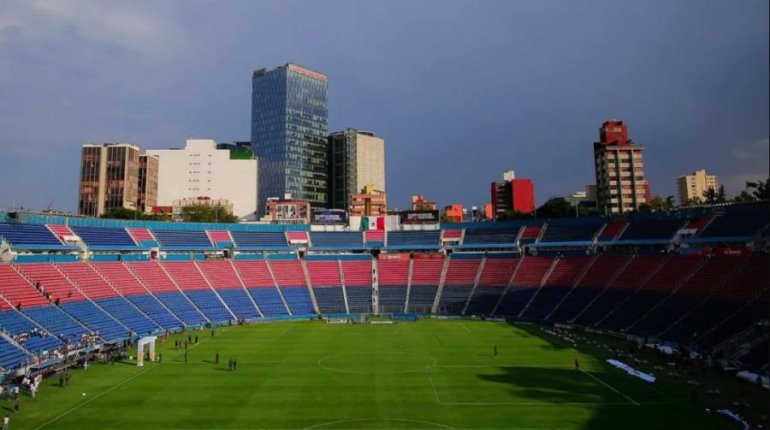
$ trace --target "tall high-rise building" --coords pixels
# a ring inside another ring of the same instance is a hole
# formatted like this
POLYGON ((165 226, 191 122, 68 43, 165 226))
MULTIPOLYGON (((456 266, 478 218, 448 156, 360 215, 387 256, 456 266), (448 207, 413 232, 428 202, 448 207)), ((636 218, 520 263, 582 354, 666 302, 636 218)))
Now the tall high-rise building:
POLYGON ((600 212, 608 214, 618 214, 637 210, 641 204, 648 201, 650 194, 649 186, 645 178, 643 158, 643 146, 634 143, 628 136, 627 125, 621 120, 608 120, 602 124, 600 131, 600 140, 593 144, 594 152, 597 198, 597 204, 600 212))
POLYGON ((349 210, 351 205, 351 195, 360 193, 361 189, 369 185, 379 192, 385 193, 385 161, 384 140, 375 136, 372 132, 348 128, 346 130, 333 133, 328 136, 328 182, 329 208, 349 210))
POLYGON ((677 178, 677 191, 680 204, 685 205, 696 200, 700 202, 704 201, 704 193, 710 188, 716 191, 719 189, 718 177, 714 175, 707 175, 706 169, 694 171, 692 175, 684 175, 677 178))
POLYGON ((284 198, 287 193, 293 198, 307 200, 315 207, 327 207, 327 116, 327 75, 288 63, 271 70, 261 69, 254 71, 252 79, 252 90, 251 147, 258 157, 260 166, 258 175, 259 193, 259 215, 265 214, 265 203, 267 198, 284 198))
POLYGON ((253 216, 257 206, 257 161, 251 151, 245 150, 217 149, 217 142, 209 139, 187 139, 184 149, 147 150, 147 154, 159 159, 157 205, 162 206, 174 206, 174 202, 189 199, 213 200, 226 199, 233 206, 233 214, 239 217, 253 216))
MULTIPOLYGON (((140 149, 135 145, 124 143, 107 143, 103 144, 86 144, 82 146, 78 210, 78 214, 97 217, 104 214, 107 210, 115 208, 136 209, 141 209, 139 200, 140 186, 139 178, 140 172, 140 149)), ((149 177, 154 173, 148 169, 145 185, 144 195, 153 195, 152 184, 157 183, 157 177, 149 177)))
POLYGON ((149 212, 153 206, 157 205, 158 185, 158 176, 159 162, 158 158, 152 155, 144 154, 139 157, 138 193, 138 200, 139 210, 145 212, 149 212))
POLYGON ((503 182, 493 182, 491 185, 491 199, 492 209, 495 219, 503 217, 506 213, 510 211, 527 214, 535 213, 535 195, 534 184, 530 179, 516 178, 514 171, 508 171, 503 174, 503 182))

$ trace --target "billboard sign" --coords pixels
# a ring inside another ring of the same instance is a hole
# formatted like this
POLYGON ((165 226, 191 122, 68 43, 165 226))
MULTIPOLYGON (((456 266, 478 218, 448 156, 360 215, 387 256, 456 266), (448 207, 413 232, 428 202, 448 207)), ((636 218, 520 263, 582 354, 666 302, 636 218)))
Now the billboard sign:
POLYGON ((320 210, 315 210, 313 213, 312 224, 334 225, 343 225, 347 224, 347 215, 344 210, 334 209, 322 209, 320 210))
POLYGON ((439 212, 436 210, 430 210, 428 211, 404 211, 399 213, 400 219, 401 224, 418 224, 435 223, 439 223, 439 212))

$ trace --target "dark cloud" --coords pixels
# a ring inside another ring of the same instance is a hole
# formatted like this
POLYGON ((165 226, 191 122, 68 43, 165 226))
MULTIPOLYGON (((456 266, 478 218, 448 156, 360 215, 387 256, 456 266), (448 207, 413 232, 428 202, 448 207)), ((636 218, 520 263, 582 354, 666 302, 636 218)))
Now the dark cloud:
POLYGON ((386 138, 390 202, 404 208, 411 193, 421 193, 442 203, 480 204, 488 200, 488 184, 510 168, 535 181, 539 202, 549 196, 572 192, 593 181, 591 145, 604 119, 625 118, 635 141, 645 145, 648 177, 656 194, 673 194, 675 177, 703 167, 721 176, 730 193, 738 193, 745 177, 768 176, 768 3, 764 0, 593 1, 589 2, 555 1, 417 1, 145 2, 18 1, 5 1, 0 19, 0 182, 0 205, 75 207, 79 148, 84 142, 129 141, 147 148, 179 147, 187 137, 208 137, 223 141, 249 138, 250 71, 291 61, 328 73, 330 80, 330 130, 355 127, 373 130, 386 138))

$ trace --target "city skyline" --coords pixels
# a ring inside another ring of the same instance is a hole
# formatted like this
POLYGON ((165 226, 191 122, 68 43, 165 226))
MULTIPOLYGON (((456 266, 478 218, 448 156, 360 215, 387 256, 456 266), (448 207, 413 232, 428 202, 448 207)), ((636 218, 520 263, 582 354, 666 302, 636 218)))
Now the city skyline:
POLYGON ((614 118, 625 120, 635 141, 645 147, 645 168, 653 194, 676 195, 675 180, 682 173, 704 168, 718 176, 731 196, 739 193, 744 181, 768 178, 768 4, 757 0, 738 3, 709 1, 694 9, 688 2, 646 4, 599 2, 589 4, 488 2, 485 8, 475 8, 471 2, 445 2, 440 13, 428 2, 423 4, 334 2, 330 8, 306 2, 259 5, 235 2, 222 9, 195 3, 180 14, 176 4, 62 3, 9 2, 0 21, 0 175, 0 182, 13 185, 0 189, 0 207, 19 206, 76 210, 78 150, 84 142, 128 142, 150 150, 177 146, 188 137, 209 138, 225 143, 249 137, 250 71, 292 61, 329 76, 329 132, 350 127, 371 130, 389 142, 386 154, 389 205, 407 209, 411 194, 422 194, 444 206, 458 201, 468 207, 488 202, 488 184, 510 167, 536 183, 538 205, 553 195, 567 195, 593 182, 592 143, 602 122, 614 118), (376 15, 365 34, 345 27, 344 22, 376 15), (299 23, 286 38, 269 37, 290 17, 299 23), (601 21, 626 23, 610 36, 601 21), (108 26, 102 16, 120 18, 121 25, 108 26), (258 25, 241 25, 250 14, 258 16, 258 25), (194 33, 186 24, 203 21, 194 33))

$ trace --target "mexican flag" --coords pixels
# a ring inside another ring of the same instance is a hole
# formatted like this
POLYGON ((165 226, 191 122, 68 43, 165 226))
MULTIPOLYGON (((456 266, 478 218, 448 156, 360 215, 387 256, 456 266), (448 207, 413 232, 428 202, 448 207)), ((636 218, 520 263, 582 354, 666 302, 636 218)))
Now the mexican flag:
POLYGON ((361 216, 361 224, 360 228, 362 231, 371 230, 385 230, 385 216, 361 216))

